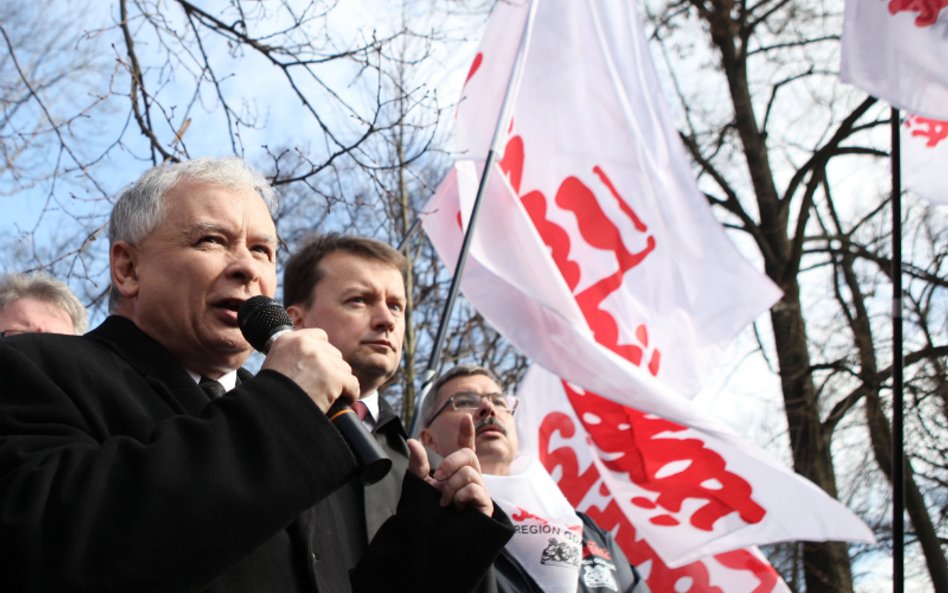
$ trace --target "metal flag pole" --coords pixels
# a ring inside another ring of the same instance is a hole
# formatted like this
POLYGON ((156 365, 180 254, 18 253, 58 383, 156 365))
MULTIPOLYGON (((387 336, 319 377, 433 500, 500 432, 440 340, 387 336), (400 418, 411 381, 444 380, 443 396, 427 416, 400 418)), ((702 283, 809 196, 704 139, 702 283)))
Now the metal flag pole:
POLYGON ((903 396, 902 303, 902 257, 900 147, 900 124, 899 109, 892 107, 890 120, 892 149, 891 157, 892 195, 891 205, 892 231, 892 251, 891 272, 893 285, 892 308, 893 363, 892 368, 893 412, 892 428, 893 432, 892 454, 893 572, 893 593, 903 593, 904 589, 904 453, 903 396))
POLYGON ((470 246, 486 187, 508 126, 515 91, 522 74, 536 11, 540 0, 532 0, 520 39, 516 57, 508 79, 504 95, 478 187, 445 304, 442 311, 438 328, 419 392, 416 397, 409 435, 416 435, 419 429, 420 417, 419 411, 430 389, 439 366, 447 330, 453 310, 470 246))
POLYGON ((417 231, 420 225, 421 218, 417 216, 399 243, 396 248, 397 251, 403 251, 410 242, 413 236, 417 231))

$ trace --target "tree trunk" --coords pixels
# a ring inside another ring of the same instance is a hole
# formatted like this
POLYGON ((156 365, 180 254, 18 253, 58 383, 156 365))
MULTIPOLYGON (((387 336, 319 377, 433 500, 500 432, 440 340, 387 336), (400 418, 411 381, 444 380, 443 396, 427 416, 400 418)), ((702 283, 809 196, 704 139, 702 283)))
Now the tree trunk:
MULTIPOLYGON (((804 321, 799 300, 798 270, 792 254, 793 238, 789 236, 790 227, 786 208, 782 207, 770 163, 765 134, 759 128, 748 83, 746 55, 740 47, 742 23, 734 21, 732 0, 714 0, 708 4, 697 2, 698 8, 709 24, 713 42, 720 51, 722 68, 727 80, 735 115, 735 126, 740 136, 760 215, 761 247, 766 259, 766 272, 785 292, 785 296, 771 311, 771 315, 795 470, 836 498, 837 492, 829 439, 822 429, 818 396, 813 384, 804 321)), ((804 546, 804 569, 807 592, 812 593, 852 593, 852 575, 847 545, 839 542, 806 542, 804 546)), ((808 216, 805 206, 799 216, 808 216)))
MULTIPOLYGON (((810 372, 810 359, 807 347, 804 323, 799 302, 799 288, 795 278, 783 286, 786 295, 771 311, 775 342, 780 369, 782 389, 795 471, 813 482, 833 497, 838 496, 829 440, 822 429, 817 395, 810 372)), ((852 593, 852 574, 847 544, 840 542, 805 542, 803 554, 806 589, 809 593, 852 593)))
MULTIPOLYGON (((855 269, 855 257, 849 243, 849 237, 844 237, 840 251, 839 266, 849 292, 853 310, 846 312, 859 356, 860 376, 866 389, 865 408, 872 449, 877 463, 892 485, 893 480, 892 467, 893 442, 890 423, 883 410, 879 394, 881 388, 875 347, 869 315, 855 269)), ((937 533, 921 492, 915 481, 913 469, 906 458, 904 467, 904 481, 905 505, 926 559, 936 593, 948 593, 948 563, 943 555, 937 533)), ((844 236, 835 208, 829 202, 837 234, 844 236)), ((837 290, 837 298, 843 308, 847 308, 842 291, 837 290)))
MULTIPOLYGON (((905 474, 905 507, 925 557, 935 593, 948 593, 948 562, 943 554, 940 542, 923 497, 914 479, 914 473, 907 459, 904 464, 905 474)), ((883 411, 879 397, 875 392, 866 397, 866 412, 873 452, 878 465, 883 471, 890 483, 892 483, 892 436, 889 422, 883 411)))

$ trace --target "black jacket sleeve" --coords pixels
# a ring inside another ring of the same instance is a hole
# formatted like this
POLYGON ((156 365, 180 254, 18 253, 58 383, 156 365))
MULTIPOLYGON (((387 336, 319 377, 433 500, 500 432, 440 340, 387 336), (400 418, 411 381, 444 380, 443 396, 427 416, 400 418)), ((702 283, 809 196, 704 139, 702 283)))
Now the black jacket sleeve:
POLYGON ((291 522, 295 516, 344 482, 356 467, 347 447, 322 413, 292 380, 267 370, 193 416, 173 407, 154 379, 143 377, 117 356, 88 353, 89 347, 61 357, 0 345, 0 545, 0 580, 8 591, 193 591, 205 588, 217 575, 291 522))
POLYGON ((473 509, 457 511, 452 507, 440 507, 440 493, 410 472, 406 472, 397 513, 383 524, 360 563, 352 573, 353 590, 357 593, 389 592, 448 593, 466 593, 474 590, 514 532, 510 521, 496 504, 494 516, 489 517, 473 509))

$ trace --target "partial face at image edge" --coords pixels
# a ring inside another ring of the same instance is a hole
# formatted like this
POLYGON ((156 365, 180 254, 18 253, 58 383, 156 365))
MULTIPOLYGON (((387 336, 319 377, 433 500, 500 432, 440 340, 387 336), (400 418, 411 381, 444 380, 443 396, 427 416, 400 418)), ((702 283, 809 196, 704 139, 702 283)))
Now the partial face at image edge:
POLYGON ((0 310, 0 331, 6 336, 22 333, 43 333, 72 334, 76 333, 71 317, 67 311, 53 303, 31 297, 23 297, 12 301, 0 310))

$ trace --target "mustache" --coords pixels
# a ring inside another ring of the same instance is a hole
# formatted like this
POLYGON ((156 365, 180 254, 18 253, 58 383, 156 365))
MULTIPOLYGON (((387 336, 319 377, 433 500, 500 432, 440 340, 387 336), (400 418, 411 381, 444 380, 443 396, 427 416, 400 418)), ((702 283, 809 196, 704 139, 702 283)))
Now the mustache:
POLYGON ((507 433, 507 429, 497 418, 492 416, 488 416, 477 422, 475 428, 475 435, 481 432, 482 428, 489 426, 497 427, 506 437, 507 433))

